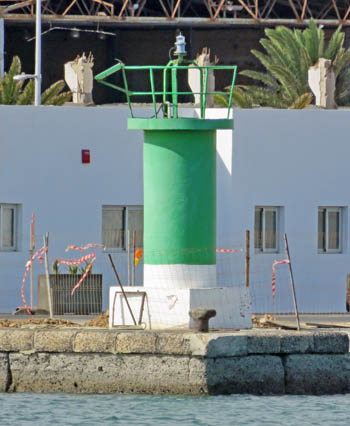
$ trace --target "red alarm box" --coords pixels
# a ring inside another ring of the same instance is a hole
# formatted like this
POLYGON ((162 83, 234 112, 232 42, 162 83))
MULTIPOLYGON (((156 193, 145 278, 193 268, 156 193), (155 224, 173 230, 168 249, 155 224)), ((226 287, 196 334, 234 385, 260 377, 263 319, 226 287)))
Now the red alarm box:
POLYGON ((85 164, 89 164, 90 162, 90 150, 86 149, 82 149, 82 163, 85 164))

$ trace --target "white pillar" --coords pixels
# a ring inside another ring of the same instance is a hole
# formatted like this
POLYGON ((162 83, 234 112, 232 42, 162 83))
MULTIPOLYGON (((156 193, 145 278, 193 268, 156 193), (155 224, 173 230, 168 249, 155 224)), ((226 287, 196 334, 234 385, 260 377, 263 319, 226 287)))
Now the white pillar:
POLYGON ((327 109, 334 109, 337 107, 335 101, 335 93, 336 79, 334 69, 330 60, 322 58, 320 58, 317 64, 311 67, 308 72, 308 82, 310 87, 312 91, 315 96, 316 100, 315 105, 327 109))
POLYGON ((4 19, 0 18, 0 78, 3 78, 4 74, 4 50, 5 38, 4 23, 4 19))
POLYGON ((38 107, 41 103, 41 0, 36 0, 36 27, 35 50, 35 92, 34 105, 38 107))

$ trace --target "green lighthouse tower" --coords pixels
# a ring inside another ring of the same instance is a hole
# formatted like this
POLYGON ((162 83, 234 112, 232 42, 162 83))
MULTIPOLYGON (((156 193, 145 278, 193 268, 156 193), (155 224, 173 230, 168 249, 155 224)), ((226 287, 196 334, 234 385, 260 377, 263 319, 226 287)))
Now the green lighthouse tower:
MULTIPOLYGON (((216 130, 221 129, 233 129, 233 121, 230 117, 231 102, 237 67, 212 65, 200 66, 194 61, 185 59, 185 39, 181 34, 176 37, 175 47, 170 51, 173 57, 166 66, 127 66, 120 62, 95 77, 97 81, 123 92, 129 106, 131 117, 128 121, 128 128, 132 130, 143 130, 144 136, 144 288, 151 300, 151 294, 157 294, 158 301, 157 314, 162 311, 161 300, 163 300, 167 322, 170 316, 168 299, 174 297, 179 301, 181 297, 187 300, 182 307, 183 315, 188 316, 188 308, 193 307, 190 301, 191 296, 180 296, 182 290, 188 295, 189 290, 217 289, 216 274, 216 130), (215 119, 206 118, 208 98, 218 94, 227 97, 228 106, 225 118, 215 119), (153 114, 151 118, 135 117, 131 100, 138 96, 149 96, 152 102, 153 114), (221 72, 230 73, 230 82, 229 91, 214 92, 208 90, 208 82, 214 73, 221 72), (135 91, 128 87, 128 75, 137 72, 140 79, 149 78, 150 91, 135 91), (180 108, 179 104, 190 95, 199 95, 199 109, 180 108), (197 74, 199 92, 182 89, 186 84, 188 73, 197 74), (123 87, 106 80, 113 73, 120 72, 123 87)), ((207 296, 205 304, 211 306, 211 296, 207 296)))

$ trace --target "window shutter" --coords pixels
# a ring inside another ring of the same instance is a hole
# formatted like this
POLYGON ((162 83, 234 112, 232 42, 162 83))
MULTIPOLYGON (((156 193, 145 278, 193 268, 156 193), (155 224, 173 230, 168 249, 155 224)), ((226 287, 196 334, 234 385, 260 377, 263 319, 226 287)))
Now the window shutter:
POLYGON ((15 246, 14 239, 14 221, 15 217, 14 212, 14 208, 10 207, 2 207, 2 244, 3 248, 8 248, 6 249, 12 248, 15 246))
POLYGON ((258 249, 262 250, 262 217, 263 209, 261 208, 255 208, 255 215, 254 234, 254 240, 255 248, 258 249))
POLYGON ((131 242, 133 237, 133 232, 136 232, 136 237, 135 244, 137 248, 142 248, 143 246, 143 209, 137 209, 129 208, 128 211, 128 230, 130 231, 131 235, 131 242))
POLYGON ((102 242, 106 247, 113 248, 124 248, 124 208, 118 208, 106 207, 102 209, 102 242))

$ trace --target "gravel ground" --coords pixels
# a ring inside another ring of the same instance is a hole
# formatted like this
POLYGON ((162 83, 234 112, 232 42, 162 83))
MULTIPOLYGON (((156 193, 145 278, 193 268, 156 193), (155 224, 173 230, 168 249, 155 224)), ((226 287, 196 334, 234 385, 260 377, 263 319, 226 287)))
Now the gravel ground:
POLYGON ((0 328, 50 328, 73 327, 97 327, 108 328, 109 313, 108 311, 98 316, 88 316, 84 317, 80 316, 62 316, 51 319, 43 315, 35 315, 30 319, 28 314, 19 315, 3 314, 0 315, 0 328))

